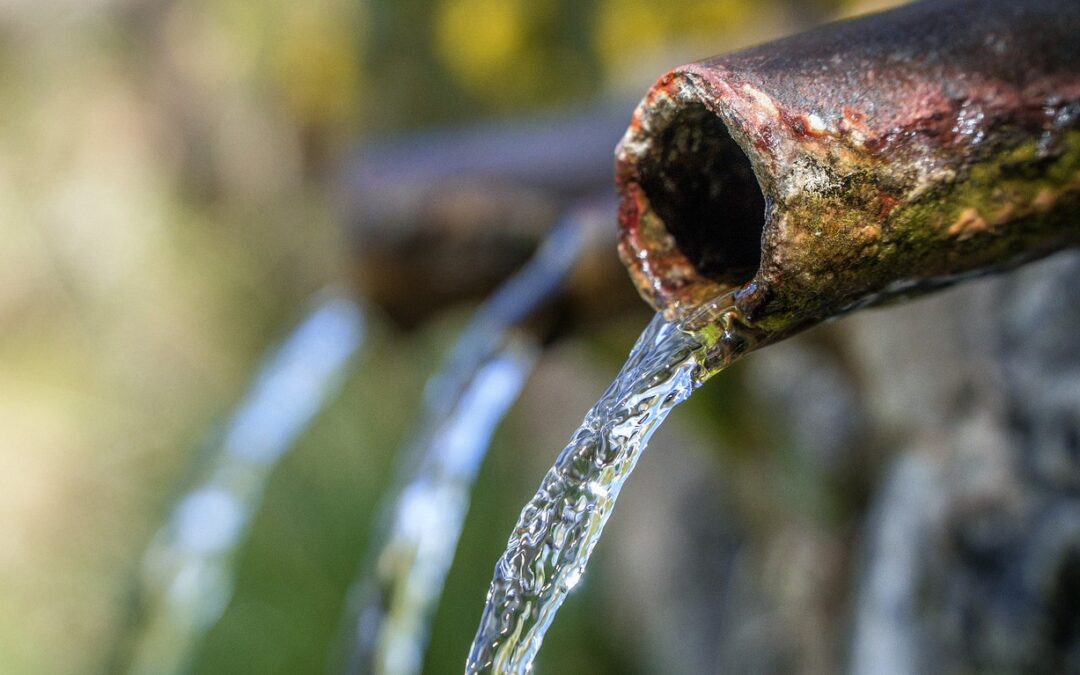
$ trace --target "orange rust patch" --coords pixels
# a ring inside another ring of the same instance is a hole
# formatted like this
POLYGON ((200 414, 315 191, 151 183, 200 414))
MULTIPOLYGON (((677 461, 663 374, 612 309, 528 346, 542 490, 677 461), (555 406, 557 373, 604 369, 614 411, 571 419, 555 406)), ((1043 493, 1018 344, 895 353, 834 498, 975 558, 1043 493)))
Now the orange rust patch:
POLYGON ((780 110, 780 118, 785 125, 798 137, 811 138, 821 138, 827 135, 823 130, 814 127, 806 116, 784 110, 780 110))
POLYGON ((853 109, 847 106, 842 106, 842 115, 847 122, 853 126, 860 126, 865 120, 865 114, 859 111, 853 109))
POLYGON ((872 135, 871 130, 867 122, 867 117, 865 113, 847 106, 842 106, 841 111, 841 126, 850 136, 857 143, 862 143, 872 135))
POLYGON ((963 210, 957 220, 948 228, 947 233, 951 236, 955 236, 959 241, 963 241, 989 229, 989 225, 976 209, 970 207, 963 210))
POLYGON ((897 204, 899 199, 887 193, 881 193, 878 198, 878 208, 875 216, 880 220, 885 219, 897 204))

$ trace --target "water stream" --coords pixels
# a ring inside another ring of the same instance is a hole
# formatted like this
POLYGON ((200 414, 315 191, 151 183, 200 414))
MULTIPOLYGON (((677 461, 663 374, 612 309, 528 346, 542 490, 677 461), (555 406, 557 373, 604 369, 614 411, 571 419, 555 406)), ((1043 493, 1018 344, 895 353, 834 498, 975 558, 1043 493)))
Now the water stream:
POLYGON ((348 650, 345 667, 346 673, 376 673, 380 675, 404 675, 420 672, 431 618, 451 564, 468 507, 472 485, 494 431, 530 373, 540 348, 533 339, 517 327, 557 291, 590 241, 611 224, 607 202, 587 203, 569 210, 528 263, 483 303, 457 340, 446 361, 426 387, 418 430, 402 453, 404 462, 396 488, 390 491, 381 524, 370 547, 374 552, 350 594, 352 602, 346 618, 348 650))
POLYGON ((216 441, 209 446, 193 486, 179 498, 162 528, 157 532, 144 555, 138 595, 139 615, 131 617, 131 634, 114 657, 110 672, 165 675, 186 672, 200 641, 222 613, 232 594, 234 557, 245 539, 272 471, 340 387, 350 361, 364 339, 363 311, 353 300, 339 293, 328 292, 286 340, 264 360, 247 394, 216 441))
POLYGON ((730 295, 712 302, 684 325, 708 327, 693 333, 656 316, 642 333, 617 377, 589 412, 542 481, 539 490, 522 511, 504 552, 497 563, 480 624, 466 663, 466 673, 528 673, 546 633, 568 593, 578 584, 622 487, 654 433, 674 407, 688 398, 700 384, 750 349, 756 339, 732 304, 730 295))
POLYGON ((470 500, 472 486, 491 437, 505 413, 517 397, 536 360, 538 349, 527 341, 512 340, 478 368, 456 406, 432 441, 425 460, 408 483, 394 493, 388 533, 378 541, 375 568, 358 588, 361 609, 355 619, 354 651, 346 672, 390 674, 418 673, 421 669, 430 620, 452 562, 470 500))

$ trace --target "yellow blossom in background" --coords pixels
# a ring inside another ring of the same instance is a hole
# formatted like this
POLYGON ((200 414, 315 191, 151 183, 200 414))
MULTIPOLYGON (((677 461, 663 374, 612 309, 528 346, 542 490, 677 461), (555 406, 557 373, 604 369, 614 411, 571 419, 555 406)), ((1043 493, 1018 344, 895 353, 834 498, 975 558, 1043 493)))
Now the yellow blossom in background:
POLYGON ((283 95, 289 112, 300 125, 320 127, 346 125, 356 114, 361 83, 361 71, 358 59, 359 22, 348 20, 350 14, 333 6, 301 3, 287 6, 281 24, 280 40, 275 41, 272 57, 275 80, 283 95))
POLYGON ((523 52, 526 46, 526 32, 529 19, 529 0, 444 0, 437 9, 437 49, 447 65, 465 82, 481 81, 511 66, 511 62, 523 52))
POLYGON ((549 70, 550 46, 537 36, 540 28, 551 23, 554 18, 555 3, 551 0, 442 0, 436 7, 435 50, 440 60, 461 85, 493 108, 502 109, 533 100, 552 83, 549 70))
POLYGON ((718 41, 718 37, 728 35, 744 27, 752 15, 746 3, 739 0, 673 0, 669 2, 656 2, 652 0, 602 0, 598 9, 594 42, 601 61, 607 70, 615 69, 627 62, 636 62, 642 54, 653 54, 669 45, 678 45, 682 50, 695 43, 705 47, 718 41))

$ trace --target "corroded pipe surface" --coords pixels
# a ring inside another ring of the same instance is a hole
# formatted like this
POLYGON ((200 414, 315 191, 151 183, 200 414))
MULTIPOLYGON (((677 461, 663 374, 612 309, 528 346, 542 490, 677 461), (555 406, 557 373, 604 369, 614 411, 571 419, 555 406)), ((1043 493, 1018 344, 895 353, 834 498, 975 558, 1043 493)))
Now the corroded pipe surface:
POLYGON ((688 319, 700 305, 734 287, 736 307, 769 342, 851 309, 935 288, 971 274, 1012 266, 1080 242, 1080 2, 1075 0, 968 0, 925 2, 823 28, 749 50, 680 67, 663 76, 642 101, 617 151, 616 179, 620 190, 620 253, 643 297, 670 319, 688 319))

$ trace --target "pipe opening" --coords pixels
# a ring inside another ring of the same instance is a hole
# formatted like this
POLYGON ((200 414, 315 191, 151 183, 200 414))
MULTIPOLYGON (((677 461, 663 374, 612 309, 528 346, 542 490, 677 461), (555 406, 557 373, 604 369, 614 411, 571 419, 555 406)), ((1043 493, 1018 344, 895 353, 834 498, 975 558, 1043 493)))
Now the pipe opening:
POLYGON ((762 232, 764 227, 766 202, 749 160, 730 135, 720 118, 699 103, 680 109, 654 142, 653 150, 639 162, 639 183, 654 213, 661 219, 681 251, 701 275, 725 285, 741 285, 751 280, 760 265, 762 232))

